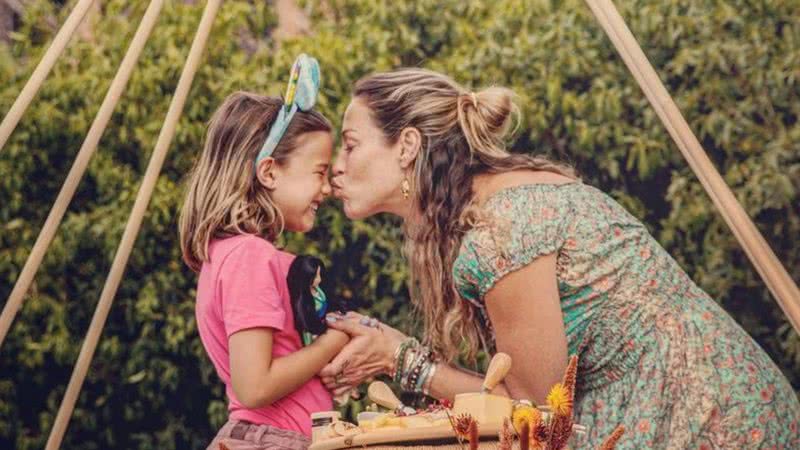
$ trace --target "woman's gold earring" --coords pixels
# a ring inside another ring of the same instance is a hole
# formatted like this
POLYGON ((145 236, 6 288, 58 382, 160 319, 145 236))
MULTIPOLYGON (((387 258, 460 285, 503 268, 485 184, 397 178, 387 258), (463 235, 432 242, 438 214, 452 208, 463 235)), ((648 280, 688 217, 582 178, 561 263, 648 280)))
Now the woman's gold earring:
POLYGON ((407 178, 404 178, 402 182, 401 183, 401 192, 405 199, 408 199, 410 194, 410 184, 407 178))

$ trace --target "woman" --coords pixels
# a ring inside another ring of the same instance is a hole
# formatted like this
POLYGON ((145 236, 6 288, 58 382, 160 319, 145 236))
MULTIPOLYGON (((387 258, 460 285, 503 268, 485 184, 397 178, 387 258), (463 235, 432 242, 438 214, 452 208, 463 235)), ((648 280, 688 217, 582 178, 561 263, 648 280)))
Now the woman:
POLYGON ((622 448, 800 448, 798 425, 800 406, 793 390, 769 357, 711 298, 694 283, 639 222, 608 196, 578 180, 571 168, 538 158, 508 153, 504 144, 515 110, 511 91, 497 87, 472 94, 442 74, 418 69, 405 69, 366 77, 357 83, 343 122, 343 148, 334 166, 334 193, 343 200, 346 215, 354 220, 385 211, 404 218, 406 251, 411 264, 411 299, 425 321, 425 347, 382 324, 377 330, 340 316, 331 316, 331 326, 349 333, 354 339, 321 374, 328 387, 339 391, 377 374, 391 374, 407 389, 450 400, 458 393, 479 391, 481 377, 450 364, 463 347, 473 356, 482 343, 491 351, 502 351, 512 356, 513 368, 497 392, 542 403, 550 386, 559 381, 570 354, 580 355, 575 409, 576 421, 589 427, 588 445, 596 445, 620 423, 627 427, 622 448))

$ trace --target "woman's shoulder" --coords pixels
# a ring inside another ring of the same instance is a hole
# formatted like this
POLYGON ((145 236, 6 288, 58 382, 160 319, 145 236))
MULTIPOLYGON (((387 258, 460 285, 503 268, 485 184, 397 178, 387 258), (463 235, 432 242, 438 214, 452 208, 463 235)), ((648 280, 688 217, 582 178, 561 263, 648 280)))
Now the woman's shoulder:
POLYGON ((473 183, 474 199, 474 203, 478 205, 482 205, 498 194, 518 188, 529 186, 556 187, 571 184, 580 183, 580 180, 564 175, 553 172, 533 170, 518 170, 500 173, 480 175, 476 177, 473 183))
POLYGON ((531 255, 544 254, 558 247, 564 238, 568 225, 575 219, 575 209, 586 189, 580 180, 556 174, 549 175, 533 172, 534 177, 527 173, 515 173, 512 177, 494 178, 482 186, 487 197, 473 202, 464 213, 462 220, 466 230, 463 236, 457 259, 484 259, 513 254, 531 253, 531 255))
POLYGON ((483 297, 495 282, 508 273, 526 265, 537 257, 553 253, 563 245, 568 225, 574 215, 573 191, 581 184, 579 180, 556 174, 546 175, 523 173, 514 173, 507 177, 497 176, 478 188, 476 194, 485 193, 485 198, 476 201, 464 215, 464 221, 467 228, 453 266, 453 275, 461 296, 474 302, 483 297))
POLYGON ((580 192, 583 185, 580 180, 553 173, 521 171, 504 174, 498 174, 493 178, 487 178, 475 188, 475 196, 465 215, 472 226, 468 226, 476 231, 485 228, 477 225, 511 226, 523 227, 531 222, 543 222, 547 223, 558 221, 571 214, 577 199, 576 194, 580 192))

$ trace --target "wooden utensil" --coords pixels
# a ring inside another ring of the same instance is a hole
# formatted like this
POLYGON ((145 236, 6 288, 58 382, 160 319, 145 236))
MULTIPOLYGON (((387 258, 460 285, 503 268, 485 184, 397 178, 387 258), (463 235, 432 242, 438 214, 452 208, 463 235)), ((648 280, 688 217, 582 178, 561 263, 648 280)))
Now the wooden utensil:
POLYGON ((369 385, 367 393, 368 397, 371 401, 392 411, 404 415, 417 413, 415 409, 405 406, 389 387, 384 382, 376 381, 369 385))
POLYGON ((508 354, 502 353, 497 353, 492 359, 489 366, 482 386, 481 393, 486 394, 491 392, 506 376, 510 370, 511 366, 511 358, 508 354))

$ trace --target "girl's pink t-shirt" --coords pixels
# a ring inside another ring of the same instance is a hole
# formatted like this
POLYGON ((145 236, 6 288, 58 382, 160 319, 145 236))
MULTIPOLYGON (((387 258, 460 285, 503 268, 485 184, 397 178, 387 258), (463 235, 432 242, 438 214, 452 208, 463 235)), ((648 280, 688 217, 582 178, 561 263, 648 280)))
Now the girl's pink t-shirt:
POLYGON ((278 250, 269 242, 255 235, 241 235, 210 242, 209 260, 203 264, 199 277, 197 292, 196 317, 201 340, 219 376, 225 384, 229 405, 229 419, 242 420, 257 424, 265 424, 311 436, 310 413, 332 410, 332 396, 316 376, 298 389, 270 405, 254 409, 245 408, 236 398, 231 386, 228 338, 238 331, 255 328, 270 328, 273 332, 272 358, 278 358, 302 349, 301 339, 296 329, 286 279, 289 267, 295 256, 278 250))

